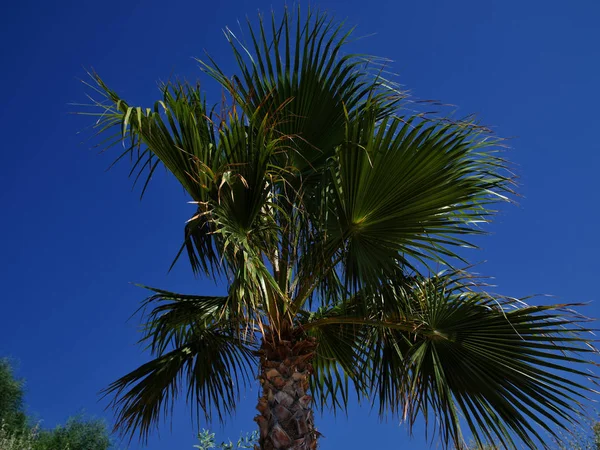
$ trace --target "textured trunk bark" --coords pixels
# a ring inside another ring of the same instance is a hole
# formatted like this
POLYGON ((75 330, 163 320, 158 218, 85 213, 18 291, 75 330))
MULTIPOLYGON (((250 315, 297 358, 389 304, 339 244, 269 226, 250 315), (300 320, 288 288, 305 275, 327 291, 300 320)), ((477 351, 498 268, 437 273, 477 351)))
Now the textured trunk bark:
POLYGON ((309 378, 313 370, 310 362, 316 347, 314 339, 305 338, 287 340, 271 336, 266 336, 259 352, 261 365, 259 378, 262 388, 262 396, 258 402, 257 409, 260 414, 255 417, 260 432, 259 445, 255 446, 255 450, 313 450, 317 448, 317 439, 319 435, 314 426, 312 406, 312 397, 308 394, 309 378))

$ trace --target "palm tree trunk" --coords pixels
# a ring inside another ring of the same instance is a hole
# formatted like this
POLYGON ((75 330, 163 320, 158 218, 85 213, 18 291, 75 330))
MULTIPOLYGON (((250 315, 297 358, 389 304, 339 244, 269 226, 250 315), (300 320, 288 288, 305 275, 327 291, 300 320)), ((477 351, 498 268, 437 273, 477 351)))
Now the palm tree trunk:
POLYGON ((299 339, 291 338, 287 340, 280 337, 266 336, 259 352, 261 364, 259 378, 262 389, 262 396, 258 402, 257 409, 260 414, 255 417, 260 432, 259 445, 255 446, 255 450, 313 450, 317 448, 317 439, 319 434, 314 427, 312 404, 312 397, 308 395, 309 378, 313 370, 310 361, 317 346, 314 339, 304 337, 299 339))

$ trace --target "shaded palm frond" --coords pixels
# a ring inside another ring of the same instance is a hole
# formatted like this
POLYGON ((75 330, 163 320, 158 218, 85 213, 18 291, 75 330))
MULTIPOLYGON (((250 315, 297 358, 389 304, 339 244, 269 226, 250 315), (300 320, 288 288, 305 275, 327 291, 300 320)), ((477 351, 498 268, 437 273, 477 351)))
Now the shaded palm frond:
MULTIPOLYGON (((355 340, 337 348, 342 354, 339 367, 347 366, 347 358, 354 358, 354 367, 348 379, 355 378, 358 393, 366 392, 378 406, 381 415, 398 414, 411 426, 422 415, 440 436, 445 446, 462 446, 461 422, 466 424, 478 444, 497 440, 510 449, 519 441, 529 448, 548 448, 542 432, 557 438, 554 427, 571 427, 577 424, 583 411, 581 405, 586 395, 592 392, 596 377, 585 369, 591 364, 590 354, 597 352, 587 334, 590 330, 579 325, 586 320, 569 309, 568 305, 530 306, 519 300, 499 297, 466 289, 464 281, 458 282, 450 275, 416 281, 410 286, 381 289, 379 296, 356 295, 351 301, 314 316, 304 326, 312 334, 316 329, 340 336, 327 338, 331 342, 344 339, 351 329, 355 340)), ((347 373, 341 372, 330 384, 346 382, 347 373)), ((329 355, 331 365, 336 358, 329 355)))
MULTIPOLYGON (((310 387, 317 406, 321 411, 329 408, 334 411, 341 410, 345 411, 353 391, 360 397, 366 395, 363 384, 356 371, 358 361, 362 361, 360 350, 357 346, 357 334, 361 332, 361 325, 338 323, 325 326, 312 327, 307 330, 307 335, 315 339, 318 344, 317 349, 311 363, 314 371, 313 376, 310 380, 310 387)), ((313 314, 306 313, 301 315, 300 323, 307 325, 327 315, 324 307, 313 314)))
POLYGON ((175 401, 182 392, 186 392, 187 401, 196 411, 197 420, 202 412, 209 421, 215 411, 220 420, 234 411, 240 390, 252 380, 251 367, 256 364, 254 353, 256 346, 253 330, 245 326, 228 311, 228 297, 210 297, 178 294, 152 288, 155 294, 146 301, 144 308, 160 301, 149 313, 142 340, 147 344, 155 358, 114 382, 104 391, 104 395, 113 397, 111 404, 118 412, 116 426, 125 436, 138 432, 145 440, 162 415, 170 413, 175 401))

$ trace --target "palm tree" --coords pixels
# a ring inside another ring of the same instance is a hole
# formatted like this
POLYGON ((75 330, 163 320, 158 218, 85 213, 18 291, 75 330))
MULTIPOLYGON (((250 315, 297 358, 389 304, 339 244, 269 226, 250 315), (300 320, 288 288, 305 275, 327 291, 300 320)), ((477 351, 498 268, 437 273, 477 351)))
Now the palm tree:
POLYGON ((489 221, 494 203, 512 198, 512 177, 500 155, 502 142, 471 120, 454 121, 411 111, 407 96, 383 76, 386 60, 342 53, 350 33, 321 13, 291 14, 286 11, 281 20, 260 20, 257 26, 249 25, 248 46, 226 31, 239 72, 228 77, 211 58, 200 62, 205 72, 220 83, 229 100, 219 109, 209 106, 197 84, 169 82, 161 86, 162 99, 151 108, 134 107, 121 98, 94 72, 92 86, 103 98, 95 103, 98 133, 112 143, 126 145, 121 157, 132 156, 132 174, 145 181, 142 196, 156 168, 163 167, 179 181, 198 209, 185 225, 183 248, 195 273, 229 281, 224 296, 183 295, 153 288, 145 307, 150 307, 144 339, 155 358, 111 384, 107 389, 118 412, 117 425, 125 434, 139 433, 144 439, 183 389, 197 416, 224 418, 234 410, 240 390, 258 377, 262 391, 258 403, 259 449, 315 449, 320 435, 314 424, 314 410, 344 410, 354 395, 375 405, 381 415, 396 415, 411 426, 421 415, 446 446, 464 446, 460 427, 466 425, 478 443, 495 440, 510 448, 520 441, 530 448, 546 447, 545 435, 577 421, 581 397, 589 392, 586 352, 592 352, 579 316, 562 306, 528 306, 520 300, 490 294, 478 279, 453 267, 461 260, 458 247, 473 247, 468 238, 481 234, 480 223, 489 221))

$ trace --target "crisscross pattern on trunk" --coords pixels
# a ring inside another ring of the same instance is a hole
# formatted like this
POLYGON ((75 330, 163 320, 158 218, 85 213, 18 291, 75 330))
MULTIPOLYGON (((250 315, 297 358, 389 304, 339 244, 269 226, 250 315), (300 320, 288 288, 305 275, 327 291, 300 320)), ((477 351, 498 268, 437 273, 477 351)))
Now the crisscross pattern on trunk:
POLYGON ((271 450, 275 449, 296 450, 313 450, 317 448, 317 439, 319 434, 314 427, 314 419, 311 407, 313 399, 308 393, 309 381, 312 371, 311 361, 317 344, 313 338, 291 336, 287 339, 267 334, 259 351, 261 372, 258 377, 262 388, 262 397, 258 400, 257 410, 261 413, 254 418, 258 424, 260 432, 259 445, 254 448, 258 450, 271 450))

